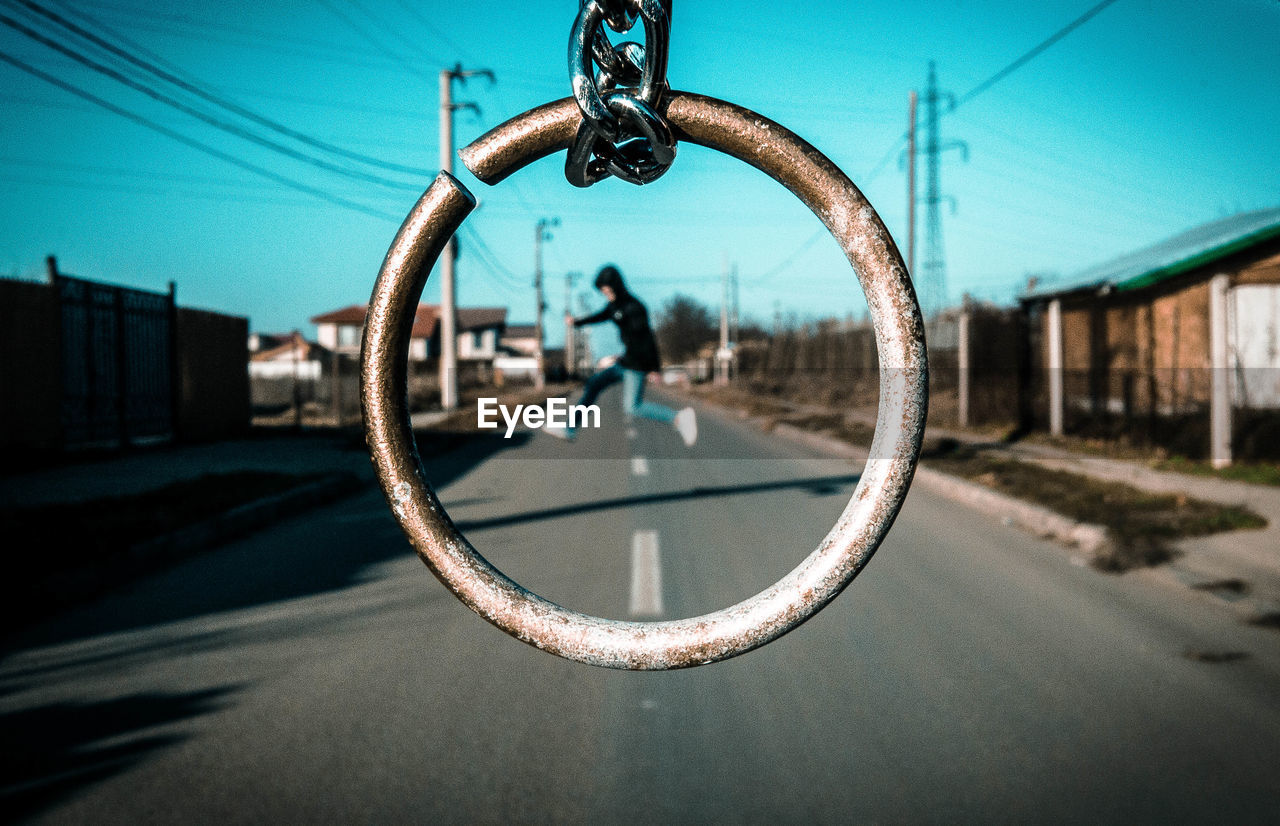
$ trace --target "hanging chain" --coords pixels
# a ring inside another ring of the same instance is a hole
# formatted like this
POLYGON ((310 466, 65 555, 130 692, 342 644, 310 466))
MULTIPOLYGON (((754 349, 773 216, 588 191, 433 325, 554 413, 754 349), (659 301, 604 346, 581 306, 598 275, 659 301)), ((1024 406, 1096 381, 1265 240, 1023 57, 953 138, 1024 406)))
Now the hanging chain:
POLYGON ((670 0, 583 0, 572 30, 568 62, 573 93, 584 119, 569 150, 565 170, 567 179, 575 186, 587 187, 611 175, 638 185, 656 180, 672 165, 676 152, 676 140, 669 123, 658 111, 668 87, 666 76, 670 21, 670 0), (629 32, 639 21, 644 27, 644 44, 630 41, 613 46, 603 28, 604 24, 619 34, 629 32))

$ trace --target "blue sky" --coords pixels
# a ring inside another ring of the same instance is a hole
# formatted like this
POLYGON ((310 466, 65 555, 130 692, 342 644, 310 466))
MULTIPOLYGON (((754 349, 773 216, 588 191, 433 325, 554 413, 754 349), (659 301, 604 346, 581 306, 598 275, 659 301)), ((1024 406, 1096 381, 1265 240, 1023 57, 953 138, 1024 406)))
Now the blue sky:
MULTIPOLYGON (((942 158, 942 191, 955 202, 942 211, 949 293, 1009 302, 1031 272, 1067 274, 1225 214, 1280 204, 1280 8, 1275 0, 1204 3, 1118 0, 1070 35, 941 119, 941 139, 967 142, 969 160, 952 151, 942 158)), ((310 330, 309 316, 368 298, 382 256, 427 176, 385 172, 407 187, 395 189, 335 174, 249 143, 103 77, 7 26, 0 26, 0 52, 227 155, 364 208, 362 212, 295 190, 130 121, 0 62, 1 275, 39 277, 45 254, 56 253, 65 272, 159 290, 175 280, 180 303, 248 316, 255 331, 310 330)), ((493 69, 498 82, 472 81, 454 93, 483 107, 482 118, 458 113, 459 145, 526 108, 569 94, 564 52, 577 2, 448 3, 425 0, 268 0, 175 6, 134 0, 38 1, 42 6, 298 132, 398 165, 437 168, 437 74, 446 65, 493 69)), ((483 203, 464 229, 458 291, 463 305, 508 306, 512 322, 533 320, 533 228, 539 217, 561 220, 545 250, 550 337, 558 340, 566 272, 589 274, 612 261, 653 309, 679 291, 716 305, 724 260, 737 265, 743 314, 768 322, 776 311, 802 318, 860 313, 865 305, 835 244, 794 197, 756 171, 699 147, 683 146, 670 173, 647 188, 610 180, 584 192, 564 182, 559 158, 547 159, 492 189, 458 172, 483 203), (477 256, 475 235, 489 251, 477 256)), ((902 246, 906 239, 905 173, 892 153, 906 127, 909 91, 924 91, 929 60, 936 61, 941 88, 962 96, 1094 5, 1090 0, 758 4, 675 0, 669 75, 673 85, 751 107, 799 133, 839 164, 866 193, 902 246)), ((0 13, 63 43, 75 38, 11 0, 0 0, 0 13)), ((923 260, 925 220, 920 210, 918 259, 923 260)), ((217 116, 263 131, 224 112, 217 116)))

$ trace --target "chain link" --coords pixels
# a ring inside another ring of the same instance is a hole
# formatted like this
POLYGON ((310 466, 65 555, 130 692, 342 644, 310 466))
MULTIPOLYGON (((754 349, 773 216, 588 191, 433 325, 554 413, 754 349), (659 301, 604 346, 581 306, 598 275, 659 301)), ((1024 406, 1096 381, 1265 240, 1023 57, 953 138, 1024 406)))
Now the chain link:
POLYGON ((668 86, 666 77, 670 20, 670 0, 583 0, 569 42, 569 69, 573 93, 584 118, 567 155, 565 173, 574 186, 587 187, 611 175, 636 184, 649 183, 664 174, 676 155, 676 141, 671 128, 659 110, 668 86), (629 41, 613 46, 604 30, 604 24, 620 34, 630 31, 638 21, 643 25, 645 43, 629 41))

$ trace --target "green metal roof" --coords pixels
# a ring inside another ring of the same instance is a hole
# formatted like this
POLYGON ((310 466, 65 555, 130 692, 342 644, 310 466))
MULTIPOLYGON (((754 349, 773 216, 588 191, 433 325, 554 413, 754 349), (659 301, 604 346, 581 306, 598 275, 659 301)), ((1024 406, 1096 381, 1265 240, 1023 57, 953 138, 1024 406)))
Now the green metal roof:
POLYGON ((1280 236, 1280 207, 1238 214, 1203 225, 1156 244, 1090 268, 1058 283, 1043 285, 1025 294, 1024 298, 1033 299, 1108 287, 1119 293, 1144 288, 1202 267, 1280 236))

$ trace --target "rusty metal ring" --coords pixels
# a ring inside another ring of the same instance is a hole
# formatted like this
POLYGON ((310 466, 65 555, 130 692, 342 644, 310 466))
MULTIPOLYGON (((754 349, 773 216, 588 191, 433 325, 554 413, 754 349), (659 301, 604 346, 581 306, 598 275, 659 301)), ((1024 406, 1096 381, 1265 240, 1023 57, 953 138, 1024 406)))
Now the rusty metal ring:
MULTIPOLYGON (((919 456, 927 405, 927 368, 922 317, 900 254, 874 210, 848 178, 822 154, 789 131, 748 110, 706 97, 673 91, 662 107, 678 138, 729 154, 757 167, 787 187, 815 212, 845 250, 870 305, 880 362, 880 398, 877 424, 869 458, 849 503, 821 544, 781 581, 736 605, 700 617, 658 622, 616 621, 573 612, 527 591, 487 562, 458 531, 425 479, 410 426, 406 387, 407 355, 415 309, 431 267, 476 200, 456 179, 442 172, 407 217, 388 252, 374 290, 367 319, 362 356, 362 399, 368 440, 377 475, 402 528, 425 563, 457 597, 496 626, 527 643, 569 659, 600 666, 630 669, 673 669, 726 659, 772 641, 812 616, 849 584, 879 546, 904 501, 919 456)), ((482 181, 493 184, 535 160, 570 146, 582 119, 575 100, 567 98, 524 113, 488 133, 460 152, 465 165, 482 181)))

